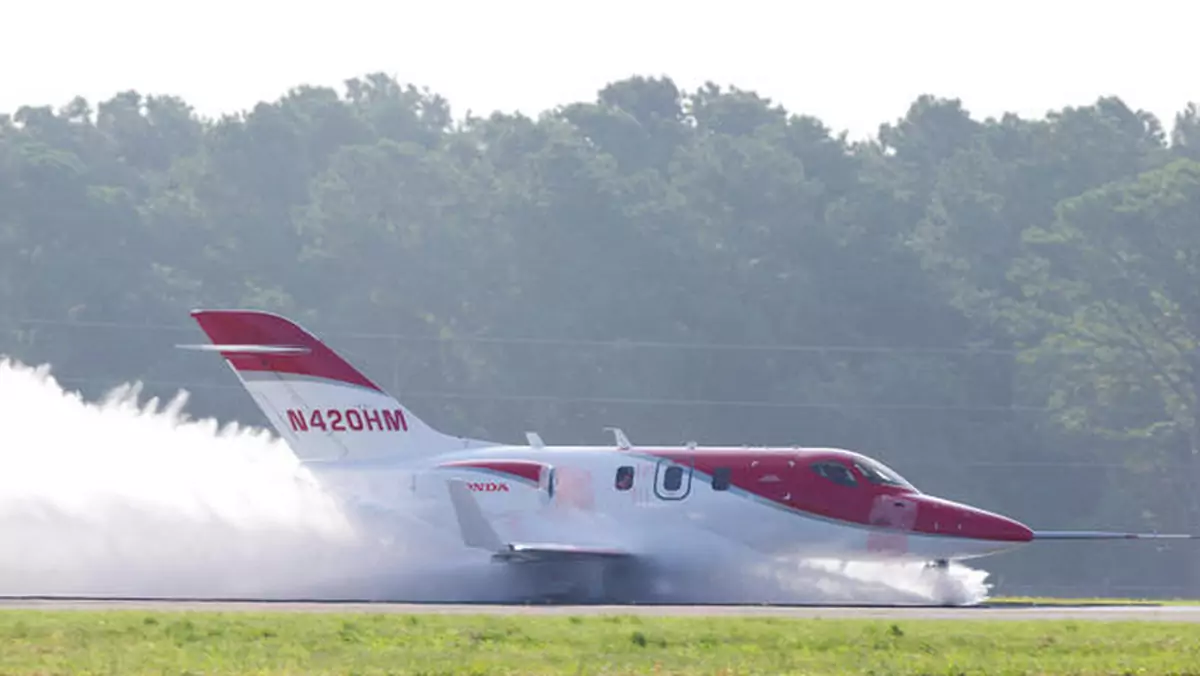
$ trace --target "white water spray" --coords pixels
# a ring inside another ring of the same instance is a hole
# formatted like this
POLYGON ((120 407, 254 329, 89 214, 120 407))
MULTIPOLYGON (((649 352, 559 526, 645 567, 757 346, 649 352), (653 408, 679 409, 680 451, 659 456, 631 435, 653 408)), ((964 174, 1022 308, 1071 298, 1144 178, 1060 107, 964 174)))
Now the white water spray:
MULTIPOLYGON (((95 403, 61 389, 46 366, 35 369, 0 357, 0 593, 5 596, 95 596, 225 598, 326 598, 428 601, 513 601, 502 571, 476 552, 441 548, 424 533, 353 521, 316 483, 283 442, 264 430, 190 419, 183 412, 188 396, 183 391, 163 407, 157 399, 140 402, 141 386, 124 385, 95 403)), ((806 563, 731 568, 699 591, 679 597, 678 601, 829 603, 974 603, 987 597, 986 572, 957 568, 936 578, 911 567, 806 563)), ((711 561, 711 549, 695 560, 711 561)))
POLYGON ((991 585, 986 582, 988 572, 954 563, 946 570, 931 569, 920 563, 862 562, 784 557, 768 560, 731 546, 728 542, 699 540, 687 551, 679 551, 673 563, 679 572, 675 577, 683 581, 668 593, 674 603, 800 604, 829 605, 975 605, 987 600, 991 585))
MULTIPOLYGON (((188 396, 183 391, 163 407, 156 398, 140 404, 140 386, 122 386, 94 404, 60 388, 46 366, 35 369, 4 359, 0 361, 0 559, 0 595, 53 595, 220 598, 375 598, 397 593, 421 601, 438 596, 437 580, 413 578, 434 562, 421 546, 368 532, 351 521, 333 498, 323 492, 283 442, 264 430, 187 419, 183 412, 188 396)), ((463 565, 442 559, 436 562, 443 579, 463 565)), ((456 583, 452 597, 459 601, 466 586, 456 583)))

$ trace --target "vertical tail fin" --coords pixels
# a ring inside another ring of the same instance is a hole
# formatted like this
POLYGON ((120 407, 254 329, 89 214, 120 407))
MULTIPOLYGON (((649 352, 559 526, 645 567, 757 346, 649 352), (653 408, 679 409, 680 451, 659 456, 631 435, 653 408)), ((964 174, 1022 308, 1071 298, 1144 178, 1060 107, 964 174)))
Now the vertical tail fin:
POLYGON ((246 310, 195 310, 191 314, 213 344, 181 347, 219 352, 276 430, 301 460, 351 460, 430 455, 457 449, 488 445, 481 441, 450 436, 433 429, 313 335, 289 319, 271 313, 246 310))

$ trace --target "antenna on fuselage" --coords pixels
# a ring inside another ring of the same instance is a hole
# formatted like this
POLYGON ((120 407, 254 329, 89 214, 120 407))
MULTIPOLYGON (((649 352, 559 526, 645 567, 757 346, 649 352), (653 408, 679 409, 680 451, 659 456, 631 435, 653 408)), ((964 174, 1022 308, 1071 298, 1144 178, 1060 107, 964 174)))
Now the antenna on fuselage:
POLYGON ((613 433, 614 435, 617 447, 621 450, 628 450, 631 448, 631 444, 628 438, 620 428, 616 427, 606 427, 605 430, 613 433))
POLYGON ((545 445, 544 442, 538 433, 530 431, 525 433, 530 447, 534 449, 543 449, 545 445))

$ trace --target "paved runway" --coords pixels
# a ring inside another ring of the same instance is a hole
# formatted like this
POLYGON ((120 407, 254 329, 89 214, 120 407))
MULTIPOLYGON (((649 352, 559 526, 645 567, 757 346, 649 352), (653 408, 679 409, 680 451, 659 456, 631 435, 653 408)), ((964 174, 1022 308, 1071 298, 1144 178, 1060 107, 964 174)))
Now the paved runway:
POLYGON ((890 620, 939 619, 964 621, 975 620, 1099 620, 1200 622, 1200 606, 982 606, 954 608, 938 607, 840 607, 818 606, 587 606, 452 604, 218 601, 67 599, 8 599, 0 599, 0 610, 26 609, 47 610, 115 610, 261 612, 348 612, 363 613, 546 615, 608 615, 677 616, 884 619, 890 620))

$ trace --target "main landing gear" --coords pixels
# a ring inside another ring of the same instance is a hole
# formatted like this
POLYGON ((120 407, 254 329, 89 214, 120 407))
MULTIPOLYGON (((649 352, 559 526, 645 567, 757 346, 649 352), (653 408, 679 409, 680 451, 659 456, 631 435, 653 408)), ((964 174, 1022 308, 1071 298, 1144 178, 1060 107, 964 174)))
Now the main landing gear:
POLYGON ((945 559, 939 559, 933 561, 926 564, 926 569, 932 569, 942 571, 948 571, 949 567, 949 561, 945 559))
POLYGON ((512 569, 520 583, 522 602, 534 604, 570 605, 614 604, 619 605, 634 604, 649 596, 645 588, 648 580, 646 573, 638 565, 622 561, 590 561, 577 565, 564 566, 560 561, 515 563, 512 569))

